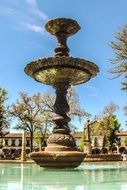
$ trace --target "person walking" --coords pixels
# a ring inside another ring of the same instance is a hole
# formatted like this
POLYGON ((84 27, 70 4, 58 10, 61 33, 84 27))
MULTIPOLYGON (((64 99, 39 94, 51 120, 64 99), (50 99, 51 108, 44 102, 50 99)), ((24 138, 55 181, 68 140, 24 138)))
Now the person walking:
POLYGON ((127 147, 126 145, 123 155, 123 161, 126 161, 127 159, 127 147))

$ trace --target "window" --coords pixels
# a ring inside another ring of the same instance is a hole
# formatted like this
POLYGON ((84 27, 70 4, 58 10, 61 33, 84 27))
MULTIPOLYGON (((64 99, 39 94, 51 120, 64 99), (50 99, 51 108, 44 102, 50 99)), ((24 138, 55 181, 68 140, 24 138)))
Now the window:
POLYGON ((30 146, 30 141, 28 139, 26 142, 26 146, 30 146))
POLYGON ((12 145, 10 146, 15 146, 15 139, 12 140, 12 145))

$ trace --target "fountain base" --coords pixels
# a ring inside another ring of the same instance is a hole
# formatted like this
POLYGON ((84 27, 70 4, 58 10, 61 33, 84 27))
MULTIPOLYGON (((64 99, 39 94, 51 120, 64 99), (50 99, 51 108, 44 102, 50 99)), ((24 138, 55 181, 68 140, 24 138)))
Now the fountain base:
POLYGON ((86 155, 82 152, 77 151, 76 145, 74 137, 70 134, 64 133, 68 131, 60 129, 56 129, 52 132, 57 132, 52 134, 51 134, 47 140, 47 146, 44 151, 40 151, 31 153, 31 157, 40 167, 51 168, 73 168, 77 167, 83 162, 86 155), (57 133, 59 132, 65 132, 63 133, 57 133))
POLYGON ((83 161, 86 155, 82 152, 74 151, 38 151, 40 152, 35 152, 31 153, 31 156, 32 158, 36 163, 37 164, 41 167, 48 168, 75 168, 79 166, 83 161))

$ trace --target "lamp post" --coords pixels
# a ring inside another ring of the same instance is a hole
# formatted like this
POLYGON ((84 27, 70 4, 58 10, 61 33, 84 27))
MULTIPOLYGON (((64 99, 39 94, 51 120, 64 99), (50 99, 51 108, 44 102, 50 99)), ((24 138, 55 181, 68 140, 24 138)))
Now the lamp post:
POLYGON ((24 130, 22 134, 22 148, 21 157, 21 161, 26 161, 26 131, 24 130))

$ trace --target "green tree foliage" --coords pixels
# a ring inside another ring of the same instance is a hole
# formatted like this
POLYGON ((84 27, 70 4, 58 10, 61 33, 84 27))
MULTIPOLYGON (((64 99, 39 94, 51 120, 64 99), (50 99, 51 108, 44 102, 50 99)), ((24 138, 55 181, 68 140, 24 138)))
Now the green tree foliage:
MULTIPOLYGON (((124 115, 127 116, 127 104, 126 104, 123 109, 124 111, 124 115)), ((127 120, 126 122, 126 127, 127 125, 127 120)))
POLYGON ((8 108, 5 104, 5 103, 8 98, 7 96, 8 94, 6 90, 2 88, 0 88, 0 136, 4 135, 3 134, 3 132, 2 131, 7 128, 8 128, 9 124, 9 121, 8 108))
POLYGON ((83 137, 80 139, 79 150, 83 152, 84 150, 84 141, 83 137))
POLYGON ((53 113, 49 112, 43 111, 41 118, 42 116, 42 123, 41 127, 40 127, 36 130, 34 134, 34 138, 38 146, 39 150, 43 150, 41 149, 44 148, 46 146, 47 136, 48 135, 50 134, 50 130, 54 125, 54 123, 52 121, 53 113))
MULTIPOLYGON (((48 99, 46 95, 42 95, 39 93, 36 94, 30 97, 27 93, 20 93, 19 96, 19 98, 16 103, 14 103, 11 107, 10 112, 12 116, 18 119, 18 123, 15 128, 18 129, 23 129, 29 131, 30 135, 30 145, 31 153, 33 150, 33 140, 34 132, 37 131, 41 131, 45 130, 43 128, 46 118, 44 113, 48 112, 52 113, 53 112, 51 108, 49 107, 52 105, 48 104, 47 103, 47 99, 48 99)), ((48 123, 50 123, 51 119, 51 118, 50 114, 48 118, 48 123)))
POLYGON ((116 33, 116 41, 112 41, 111 44, 111 46, 115 52, 115 58, 111 60, 111 63, 115 65, 110 71, 111 73, 115 74, 115 77, 117 77, 121 75, 125 76, 124 77, 123 87, 122 89, 126 91, 127 91, 127 25, 125 25, 121 30, 120 32, 116 33))
POLYGON ((117 133, 120 129, 120 125, 116 116, 114 112, 117 110, 117 105, 113 103, 110 103, 109 105, 105 107, 103 112, 99 119, 98 120, 93 127, 93 133, 97 135, 103 135, 103 148, 108 147, 109 147, 110 150, 114 145, 114 144, 118 142, 117 133))
POLYGON ((82 117, 87 116, 88 113, 84 110, 82 109, 79 102, 79 98, 74 86, 71 86, 68 91, 67 96, 68 103, 70 107, 70 110, 68 114, 71 119, 76 118, 74 117, 78 117, 79 119, 79 121, 82 117))
POLYGON ((94 144, 93 145, 94 147, 98 147, 99 146, 98 139, 96 136, 94 139, 94 144))
POLYGON ((43 128, 42 126, 39 131, 38 129, 34 134, 34 137, 36 144, 40 151, 43 149, 44 149, 44 148, 46 145, 47 137, 48 133, 45 126, 43 127, 46 129, 42 130, 43 128))
MULTIPOLYGON (((16 103, 14 103, 11 107, 10 112, 12 116, 18 119, 18 125, 17 123, 16 129, 22 129, 26 130, 30 132, 31 146, 31 152, 33 149, 33 141, 34 133, 36 132, 35 136, 37 140, 38 139, 42 146, 44 146, 43 145, 45 141, 45 137, 47 133, 51 126, 55 126, 52 120, 53 116, 55 115, 53 106, 55 101, 55 97, 52 94, 48 93, 42 94, 38 93, 30 97, 27 93, 19 93, 19 98, 16 103), (40 140, 40 136, 41 138, 41 143, 40 140)), ((69 117, 74 118, 75 116, 80 118, 83 117, 85 113, 80 107, 78 99, 75 97, 77 96, 75 90, 71 88, 69 92, 68 93, 68 100, 70 107, 70 112, 68 113, 69 117)))
POLYGON ((127 145, 127 136, 124 141, 125 145, 126 147, 127 145))
POLYGON ((105 137, 109 148, 111 149, 118 140, 117 136, 117 132, 119 132, 120 126, 116 117, 116 115, 112 114, 109 116, 104 116, 101 122, 101 125, 106 127, 105 137))
POLYGON ((125 77, 125 81, 123 82, 122 83, 122 90, 126 91, 127 93, 127 74, 125 77))
POLYGON ((116 41, 112 41, 111 44, 111 46, 115 52, 115 58, 111 60, 111 63, 115 65, 115 66, 109 71, 115 75, 115 78, 121 76, 119 75, 123 75, 124 77, 124 81, 122 83, 122 91, 123 89, 126 93, 127 91, 127 25, 125 25, 120 31, 116 33, 116 41))

